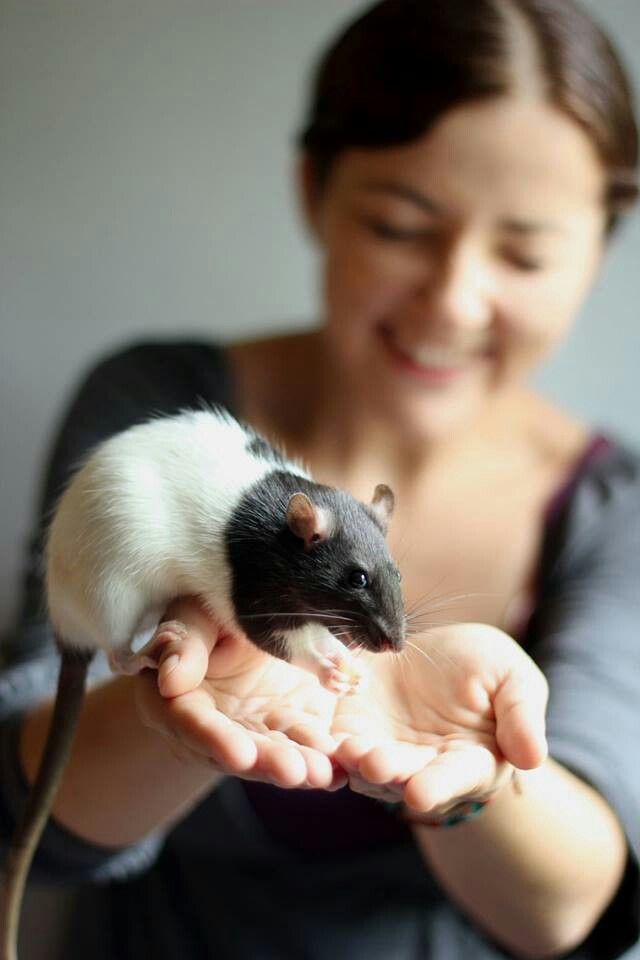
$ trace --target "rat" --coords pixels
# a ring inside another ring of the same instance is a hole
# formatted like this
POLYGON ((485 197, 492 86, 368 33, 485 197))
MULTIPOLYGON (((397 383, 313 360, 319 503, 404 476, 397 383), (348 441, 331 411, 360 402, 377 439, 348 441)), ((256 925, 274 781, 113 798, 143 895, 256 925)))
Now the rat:
POLYGON ((21 901, 32 857, 47 820, 67 759, 84 694, 89 665, 98 649, 105 652, 112 671, 131 675, 158 662, 153 658, 153 639, 136 650, 135 640, 157 625, 170 601, 181 595, 197 595, 220 630, 242 633, 261 650, 313 672, 324 687, 341 696, 355 691, 362 679, 353 651, 400 651, 405 643, 405 618, 398 570, 384 539, 394 507, 394 494, 386 484, 376 485, 371 502, 365 505, 343 490, 314 482, 306 468, 220 406, 151 418, 107 439, 90 452, 60 497, 47 533, 45 553, 48 614, 61 662, 52 720, 40 767, 7 859, 3 918, 2 960, 16 960, 21 901))

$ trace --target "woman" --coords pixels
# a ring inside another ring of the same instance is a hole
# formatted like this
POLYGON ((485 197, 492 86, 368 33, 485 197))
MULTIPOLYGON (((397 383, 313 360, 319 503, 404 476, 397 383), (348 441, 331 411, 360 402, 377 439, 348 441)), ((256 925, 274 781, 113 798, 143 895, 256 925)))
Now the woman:
MULTIPOLYGON (((73 757, 35 866, 42 876, 110 881, 109 891, 90 891, 64 956, 245 957, 455 957, 632 956, 637 948, 640 838, 638 604, 640 464, 636 453, 543 400, 525 385, 525 376, 561 340, 594 281, 608 236, 636 194, 637 134, 624 75, 603 34, 568 0, 385 0, 354 22, 323 57, 300 148, 301 207, 321 258, 322 322, 315 331, 222 347, 209 344, 142 344, 101 362, 79 391, 54 447, 43 502, 44 516, 80 454, 92 443, 153 412, 216 399, 307 461, 316 477, 367 499, 375 482, 389 482, 399 502, 388 539, 399 562, 415 635, 406 655, 371 657, 366 690, 338 702, 306 675, 260 654, 239 638, 217 638, 193 597, 176 600, 156 635, 159 672, 109 680, 90 692, 73 757)), ((50 710, 39 702, 54 664, 40 616, 41 584, 32 576, 15 645, 32 656, 6 673, 2 815, 7 834, 35 770, 50 710)))

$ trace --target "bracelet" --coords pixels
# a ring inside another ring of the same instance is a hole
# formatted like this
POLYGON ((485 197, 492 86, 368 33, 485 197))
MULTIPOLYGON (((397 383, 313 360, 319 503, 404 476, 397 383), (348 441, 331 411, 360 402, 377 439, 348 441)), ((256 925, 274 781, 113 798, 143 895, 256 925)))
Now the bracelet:
POLYGON ((383 806, 391 812, 397 813, 402 821, 408 824, 436 828, 448 828, 470 820, 477 816, 485 807, 493 801, 494 797, 481 801, 465 801, 457 805, 441 817, 435 817, 428 814, 421 814, 408 811, 402 802, 391 802, 381 801, 383 806))
POLYGON ((483 801, 467 801, 457 805, 441 817, 433 817, 410 812, 405 809, 401 812, 401 818, 409 824, 436 828, 448 828, 470 820, 477 816, 495 798, 491 797, 483 801))
POLYGON ((427 814, 422 814, 408 810, 403 802, 379 801, 385 809, 398 815, 402 821, 410 825, 438 828, 447 828, 471 820, 476 816, 501 793, 504 787, 510 785, 516 794, 522 795, 523 789, 520 771, 512 769, 510 779, 493 793, 483 800, 462 801, 440 817, 427 814))

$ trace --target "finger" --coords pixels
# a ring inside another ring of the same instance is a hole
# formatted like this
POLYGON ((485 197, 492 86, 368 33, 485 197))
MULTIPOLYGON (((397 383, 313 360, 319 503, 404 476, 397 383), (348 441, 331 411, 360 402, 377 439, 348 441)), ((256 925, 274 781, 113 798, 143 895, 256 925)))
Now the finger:
POLYGON ((158 689, 163 697, 172 698, 196 689, 202 682, 206 674, 209 658, 209 646, 200 633, 185 627, 182 635, 176 633, 173 621, 169 625, 161 624, 158 628, 155 639, 161 646, 158 662, 158 689))
POLYGON ((176 696, 196 688, 206 675, 210 654, 218 639, 219 629, 197 599, 192 597, 180 597, 171 603, 151 640, 143 650, 158 663, 158 687, 162 695, 168 698, 176 696))
POLYGON ((330 791, 335 791, 340 789, 347 785, 349 778, 346 772, 338 762, 335 757, 331 757, 330 760, 332 764, 333 774, 333 778, 330 784, 324 788, 330 791))
POLYGON ((508 762, 521 769, 530 769, 539 766, 547 756, 548 750, 545 732, 545 714, 548 695, 548 686, 542 673, 536 667, 534 671, 512 672, 501 685, 494 699, 494 709, 497 723, 496 738, 499 747, 508 762))
POLYGON ((337 761, 346 769, 350 771, 358 771, 360 762, 364 756, 377 746, 380 742, 379 738, 363 736, 354 736, 348 735, 340 742, 335 754, 337 761))
POLYGON ((335 751, 337 744, 336 739, 327 731, 327 723, 311 714, 299 710, 278 708, 265 715, 264 722, 269 729, 281 731, 290 739, 302 745, 316 749, 326 754, 330 754, 335 751))
POLYGON ((361 795, 385 802, 396 803, 402 801, 402 787, 398 784, 373 784, 361 777, 356 773, 349 774, 349 786, 352 791, 361 795))
POLYGON ((364 755, 359 762, 359 770, 361 775, 370 782, 378 784, 393 782, 404 782, 432 761, 436 755, 435 748, 427 745, 406 743, 394 741, 377 746, 364 755))
POLYGON ((284 728, 283 732, 293 741, 299 744, 314 749, 322 754, 329 755, 336 751, 337 744, 333 737, 325 731, 316 727, 307 721, 299 721, 284 728))
POLYGON ((302 755, 301 750, 286 742, 274 741, 263 735, 256 735, 257 758, 253 773, 261 773, 264 778, 269 780, 279 786, 290 788, 299 787, 305 784, 307 776, 307 765, 302 755))
POLYGON ((440 807, 446 807, 465 798, 481 795, 491 789, 494 783, 498 761, 490 751, 480 747, 442 753, 409 779, 404 792, 404 800, 407 806, 419 812, 429 812, 440 807))
POLYGON ((138 678, 137 694, 142 718, 146 725, 157 730, 166 736, 171 736, 190 751, 208 760, 213 760, 229 767, 232 772, 240 774, 252 768, 257 760, 256 745, 250 733, 218 711, 211 699, 201 688, 168 700, 163 699, 157 691, 154 674, 146 672, 138 678))
POLYGON ((310 748, 301 747, 300 752, 306 764, 306 775, 305 786, 314 789, 328 789, 332 787, 336 781, 335 770, 331 758, 322 753, 310 748))

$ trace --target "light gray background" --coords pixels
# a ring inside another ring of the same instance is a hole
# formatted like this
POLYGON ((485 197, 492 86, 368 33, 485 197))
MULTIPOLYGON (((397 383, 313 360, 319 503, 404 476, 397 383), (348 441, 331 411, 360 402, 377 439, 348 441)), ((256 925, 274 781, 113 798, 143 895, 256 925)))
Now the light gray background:
MULTIPOLYGON (((19 568, 48 437, 78 376, 99 354, 136 337, 200 334, 228 336, 312 321, 314 308, 314 255, 298 223, 290 184, 294 134, 301 112, 310 64, 329 34, 364 4, 349 0, 0 0, 0 323, 0 628, 14 611, 19 568)), ((611 253, 603 276, 571 340, 538 379, 546 391, 571 408, 640 442, 636 379, 640 354, 640 271, 638 267, 640 225, 636 217, 611 253)), ((639 0, 592 0, 591 4, 619 42, 637 82, 640 41, 639 0)))
MULTIPOLYGON (((19 567, 48 436, 78 376, 101 353, 136 337, 198 334, 230 336, 312 321, 314 308, 314 259, 298 224, 291 193, 292 135, 300 115, 311 58, 331 33, 363 4, 349 0, 0 0, 0 599, 0 628, 14 612, 19 567)), ((537 378, 548 394, 596 422, 611 426, 640 446, 636 379, 639 365, 640 223, 636 216, 611 252, 604 274, 568 344, 537 378)), ((21 960, 51 960, 64 913, 73 907, 69 895, 37 889, 28 895, 21 960)), ((637 84, 640 43, 640 5, 637 0, 592 0, 591 5, 618 41, 637 84)))

